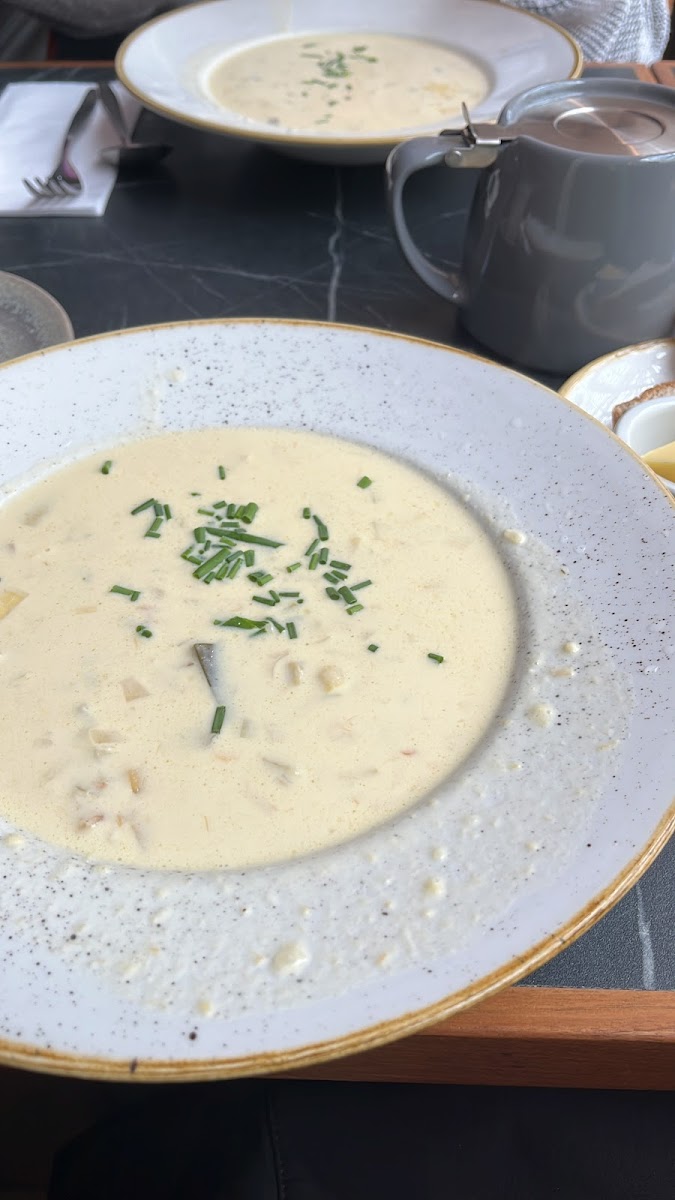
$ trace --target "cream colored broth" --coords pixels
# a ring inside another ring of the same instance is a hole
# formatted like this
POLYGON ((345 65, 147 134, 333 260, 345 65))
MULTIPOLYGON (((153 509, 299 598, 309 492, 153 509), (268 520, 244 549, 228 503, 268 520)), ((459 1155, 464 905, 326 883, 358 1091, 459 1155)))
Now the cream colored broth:
POLYGON ((255 121, 295 130, 353 133, 372 133, 444 122, 458 112, 463 100, 470 108, 485 97, 488 84, 484 72, 469 58, 439 43, 401 36, 358 32, 277 37, 228 55, 213 67, 206 80, 207 91, 218 104, 255 121))
POLYGON ((0 807, 17 825, 86 855, 142 866, 190 868, 233 867, 282 859, 336 844, 401 812, 456 768, 490 727, 511 675, 517 636, 516 610, 508 575, 490 539, 467 509, 425 475, 370 449, 302 432, 239 429, 189 432, 148 438, 69 466, 11 500, 0 512, 0 684, 3 696, 0 807), (230 579, 194 577, 222 544, 217 535, 194 534, 195 528, 219 528, 228 511, 214 503, 259 504, 252 523, 237 522, 243 533, 284 543, 278 548, 237 541, 227 552, 254 551, 255 562, 230 579), (314 555, 329 547, 329 560, 348 563, 347 584, 373 581, 352 593, 360 605, 326 594, 330 569, 305 553, 318 537, 314 555), (214 696, 192 647, 212 644, 217 674, 214 696), (215 624, 238 616, 266 623, 265 632, 215 624), (132 516, 131 510, 150 498, 170 506, 170 520, 150 507, 132 516), (220 733, 211 732, 220 706, 226 709, 220 733), (258 570, 273 577, 255 583, 248 575, 258 570), (212 542, 200 557, 200 536, 212 542))

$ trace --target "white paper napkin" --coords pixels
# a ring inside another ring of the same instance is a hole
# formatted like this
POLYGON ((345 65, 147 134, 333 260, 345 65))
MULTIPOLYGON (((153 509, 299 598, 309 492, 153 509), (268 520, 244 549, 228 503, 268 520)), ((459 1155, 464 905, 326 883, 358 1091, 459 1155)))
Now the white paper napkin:
MULTIPOLYGON (((91 83, 67 82, 38 82, 8 85, 0 97, 0 216, 99 216, 104 213, 117 176, 117 169, 98 161, 100 149, 121 143, 99 100, 73 147, 72 160, 83 180, 83 191, 72 197, 55 200, 38 200, 32 197, 22 183, 24 177, 45 179, 56 166, 61 146, 69 124, 91 83)), ((120 83, 114 83, 114 88, 128 126, 133 128, 142 107, 120 83)))

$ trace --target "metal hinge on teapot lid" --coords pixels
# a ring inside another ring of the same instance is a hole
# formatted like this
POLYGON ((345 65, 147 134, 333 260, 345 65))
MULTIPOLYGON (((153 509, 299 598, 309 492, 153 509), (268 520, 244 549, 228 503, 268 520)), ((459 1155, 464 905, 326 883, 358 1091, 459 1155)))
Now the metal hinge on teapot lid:
POLYGON ((631 158, 650 158, 675 154, 675 91, 660 85, 614 79, 586 79, 543 85, 522 94, 505 107, 497 124, 474 124, 465 105, 461 107, 465 123, 464 129, 451 131, 468 148, 476 151, 467 157, 473 159, 494 154, 495 148, 521 137, 529 137, 556 147, 584 154, 621 156, 631 158))
POLYGON ((461 109, 465 124, 463 128, 442 130, 441 137, 454 138, 457 144, 455 149, 449 149, 444 159, 452 165, 467 167, 480 167, 488 165, 494 161, 501 146, 519 136, 518 128, 506 128, 498 124, 474 124, 471 118, 466 104, 462 102, 461 109))

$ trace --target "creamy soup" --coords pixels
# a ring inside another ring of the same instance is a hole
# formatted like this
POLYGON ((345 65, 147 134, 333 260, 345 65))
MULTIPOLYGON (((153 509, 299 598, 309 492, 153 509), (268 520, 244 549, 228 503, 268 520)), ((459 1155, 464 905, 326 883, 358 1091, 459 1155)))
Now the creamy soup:
POLYGON ((207 91, 219 105, 255 121, 298 131, 318 131, 363 134, 446 122, 459 112, 462 100, 471 108, 482 100, 489 89, 486 75, 470 58, 439 43, 402 36, 358 32, 276 37, 227 55, 212 68, 206 80, 207 91))
POLYGON ((400 813, 455 769, 489 729, 510 680, 517 637, 516 609, 509 578, 490 538, 465 507, 424 474, 367 448, 302 432, 237 429, 197 431, 148 438, 70 465, 19 494, 0 510, 0 686, 3 695, 0 808, 15 824, 88 856, 144 866, 188 868, 237 867, 295 856, 340 842, 400 813))

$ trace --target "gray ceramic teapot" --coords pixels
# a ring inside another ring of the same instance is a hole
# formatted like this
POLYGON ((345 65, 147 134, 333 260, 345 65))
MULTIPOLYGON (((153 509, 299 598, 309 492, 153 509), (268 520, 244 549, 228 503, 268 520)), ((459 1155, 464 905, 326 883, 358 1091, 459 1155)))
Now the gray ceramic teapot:
POLYGON ((619 79, 594 79, 542 85, 519 95, 504 108, 496 125, 472 125, 465 110, 466 127, 431 138, 416 138, 398 145, 387 161, 389 205, 397 237, 410 266, 436 293, 461 306, 463 326, 476 338, 499 355, 535 369, 567 374, 591 359, 629 343, 670 335, 675 324, 675 89, 619 79), (417 170, 444 163, 449 167, 484 168, 475 194, 459 273, 449 273, 433 265, 414 244, 404 216, 403 191, 406 180, 417 170))

